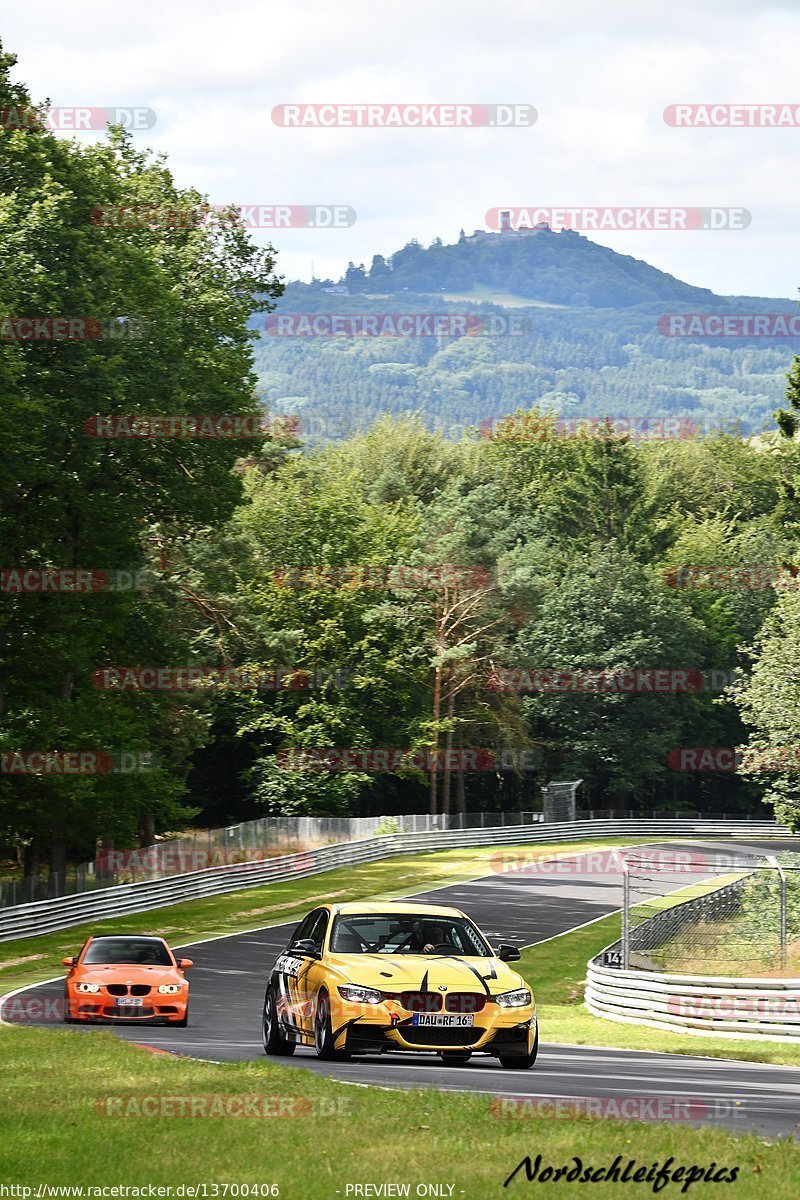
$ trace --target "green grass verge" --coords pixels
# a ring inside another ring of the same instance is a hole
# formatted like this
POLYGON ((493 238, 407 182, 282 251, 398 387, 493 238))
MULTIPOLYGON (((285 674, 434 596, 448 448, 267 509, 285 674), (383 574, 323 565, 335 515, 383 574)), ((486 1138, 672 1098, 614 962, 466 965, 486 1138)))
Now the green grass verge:
MULTIPOLYGON (((429 1090, 397 1091, 347 1086, 299 1068, 265 1061, 219 1065, 149 1054, 102 1031, 95 1034, 4 1027, 0 1031, 3 1067, 0 1077, 0 1181, 13 1184, 97 1185, 278 1184, 282 1200, 345 1200, 347 1184, 410 1183, 435 1183, 453 1186, 452 1197, 476 1200, 507 1194, 567 1197, 585 1192, 575 1184, 537 1183, 535 1194, 521 1171, 505 1192, 502 1184, 526 1155, 542 1155, 542 1165, 572 1164, 574 1155, 596 1168, 610 1165, 617 1155, 647 1168, 672 1156, 678 1164, 739 1170, 734 1188, 696 1182, 687 1193, 693 1197, 768 1197, 772 1200, 794 1200, 800 1192, 800 1146, 784 1138, 770 1145, 756 1135, 735 1135, 720 1128, 654 1125, 582 1118, 502 1117, 489 1096, 449 1094, 429 1090), (138 1114, 166 1102, 174 1113, 192 1097, 213 1098, 219 1108, 236 1096, 255 1097, 263 1112, 289 1111, 306 1115, 249 1117, 107 1115, 116 1111, 138 1114)), ((589 1189, 593 1197, 619 1195, 620 1184, 599 1181, 589 1189)), ((659 1196, 681 1196, 682 1182, 668 1184, 659 1196)), ((652 1183, 630 1193, 652 1195, 652 1183)))

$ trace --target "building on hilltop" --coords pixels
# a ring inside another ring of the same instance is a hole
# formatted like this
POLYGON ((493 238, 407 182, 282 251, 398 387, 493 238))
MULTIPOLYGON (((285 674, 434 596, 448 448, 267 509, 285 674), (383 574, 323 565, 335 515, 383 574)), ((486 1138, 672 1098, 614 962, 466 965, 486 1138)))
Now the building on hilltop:
POLYGON ((499 230, 491 231, 476 229, 473 234, 465 238, 466 242, 487 240, 496 237, 503 239, 527 237, 542 232, 552 232, 547 221, 538 222, 534 227, 512 228, 513 209, 499 210, 500 226, 499 230))

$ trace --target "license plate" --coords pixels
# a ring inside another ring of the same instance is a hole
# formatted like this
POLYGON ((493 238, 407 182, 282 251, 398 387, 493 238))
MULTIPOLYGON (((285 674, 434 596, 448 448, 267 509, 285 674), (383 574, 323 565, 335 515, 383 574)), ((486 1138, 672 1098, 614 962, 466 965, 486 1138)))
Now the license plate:
POLYGON ((472 1027, 474 1023, 474 1015, 458 1014, 423 1014, 417 1013, 413 1015, 412 1024, 418 1026, 459 1027, 472 1027))
POLYGON ((117 1006, 134 1007, 142 1007, 143 1003, 143 999, 140 997, 125 997, 123 998, 116 998, 115 1002, 117 1006))

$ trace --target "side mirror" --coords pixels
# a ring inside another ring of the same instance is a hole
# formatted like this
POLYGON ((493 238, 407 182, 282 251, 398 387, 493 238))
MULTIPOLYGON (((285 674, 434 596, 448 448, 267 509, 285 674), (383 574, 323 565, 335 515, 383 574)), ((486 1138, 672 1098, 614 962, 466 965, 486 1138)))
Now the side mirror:
POLYGON ((193 960, 186 958, 182 958, 178 959, 178 969, 185 970, 191 968, 194 964, 193 960))
POLYGON ((73 957, 64 957, 61 961, 63 966, 72 967, 75 965, 76 959, 73 957))
POLYGON ((499 944, 496 950, 496 955, 501 961, 506 962, 519 961, 521 958, 521 952, 517 947, 507 944, 499 944))
POLYGON ((295 953, 305 957, 316 959, 320 959, 321 955, 317 949, 313 940, 309 939, 301 939, 292 944, 289 949, 289 953, 295 953))

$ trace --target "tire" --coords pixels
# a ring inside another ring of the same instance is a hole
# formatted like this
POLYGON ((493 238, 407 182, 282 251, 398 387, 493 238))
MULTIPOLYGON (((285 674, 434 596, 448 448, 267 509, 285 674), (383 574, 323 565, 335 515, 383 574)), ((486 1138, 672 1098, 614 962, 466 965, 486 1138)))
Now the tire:
POLYGON ((184 1015, 182 1019, 178 1021, 173 1023, 176 1027, 183 1028, 187 1027, 189 1022, 189 1006, 187 1001, 187 1003, 184 1015))
POLYGON ((317 1057, 325 1061, 347 1061, 351 1058, 348 1053, 335 1050, 333 1046, 333 1035, 331 1023, 330 1002, 326 992, 320 992, 317 1001, 314 1026, 315 1046, 317 1057))
POLYGON ((443 1065, 452 1066, 463 1066, 469 1063, 472 1055, 470 1051, 447 1051, 440 1054, 443 1065))
POLYGON ((71 1024, 75 1022, 75 1018, 71 1015, 71 1011, 68 993, 65 990, 64 997, 64 1008, 63 1023, 71 1024))
POLYGON ((278 1022, 274 991, 270 988, 266 991, 262 1020, 262 1038, 265 1054, 275 1056, 290 1056, 294 1054, 296 1048, 295 1043, 288 1041, 278 1022))
POLYGON ((532 1068, 536 1061, 538 1053, 539 1035, 538 1025, 533 1047, 530 1053, 525 1055, 499 1055, 499 1060, 502 1067, 507 1069, 518 1070, 526 1070, 532 1068))

